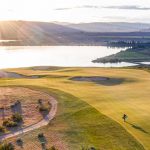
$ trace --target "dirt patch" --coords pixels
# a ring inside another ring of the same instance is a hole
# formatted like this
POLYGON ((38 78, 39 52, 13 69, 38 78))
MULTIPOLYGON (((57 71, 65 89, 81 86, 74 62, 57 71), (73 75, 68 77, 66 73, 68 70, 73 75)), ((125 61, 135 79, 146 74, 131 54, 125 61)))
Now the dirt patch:
POLYGON ((134 80, 129 80, 122 78, 112 78, 108 77, 94 76, 78 76, 70 78, 70 80, 77 81, 91 82, 95 82, 94 83, 103 85, 107 86, 111 86, 121 84, 126 81, 127 82, 131 82, 134 80))
POLYGON ((47 103, 53 98, 48 95, 40 91, 35 91, 27 88, 19 87, 10 87, 12 88, 6 87, 1 87, 0 90, 0 108, 6 108, 3 110, 4 109, 0 109, 0 125, 2 124, 3 120, 10 117, 15 112, 19 112, 23 117, 23 126, 28 126, 32 124, 34 124, 43 119, 43 117, 39 111, 38 106, 38 100, 41 99, 45 103, 47 103), (10 107, 17 101, 20 101, 20 105, 14 108, 10 107))

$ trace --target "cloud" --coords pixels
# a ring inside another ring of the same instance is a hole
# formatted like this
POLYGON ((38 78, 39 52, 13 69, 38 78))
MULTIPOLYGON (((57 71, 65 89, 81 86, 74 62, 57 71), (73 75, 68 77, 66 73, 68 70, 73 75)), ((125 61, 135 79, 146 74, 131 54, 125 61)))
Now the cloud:
POLYGON ((73 8, 55 8, 57 9, 53 9, 56 10, 69 10, 73 8))
POLYGON ((103 18, 111 19, 115 19, 116 21, 116 19, 123 20, 127 19, 127 17, 121 16, 104 16, 103 18))
POLYGON ((64 8, 57 8, 54 10, 67 10, 76 9, 87 8, 91 9, 94 8, 98 9, 102 7, 100 7, 95 5, 85 5, 81 6, 72 7, 64 8))
POLYGON ((133 10, 150 10, 150 7, 142 7, 134 5, 126 5, 122 6, 107 6, 102 8, 118 9, 122 9, 133 10))
POLYGON ((101 8, 101 7, 94 5, 84 5, 81 7, 79 8, 98 8, 96 9, 100 8, 101 8))
POLYGON ((14 12, 14 10, 12 9, 8 9, 8 12, 14 12))
POLYGON ((64 8, 57 8, 53 10, 61 10, 59 11, 64 10, 80 9, 82 8, 93 9, 93 8, 96 9, 106 8, 111 9, 119 9, 134 10, 150 10, 150 7, 142 7, 135 5, 130 5, 116 6, 105 6, 101 7, 103 6, 89 5, 85 5, 81 6, 71 7, 66 8, 68 7, 64 8))

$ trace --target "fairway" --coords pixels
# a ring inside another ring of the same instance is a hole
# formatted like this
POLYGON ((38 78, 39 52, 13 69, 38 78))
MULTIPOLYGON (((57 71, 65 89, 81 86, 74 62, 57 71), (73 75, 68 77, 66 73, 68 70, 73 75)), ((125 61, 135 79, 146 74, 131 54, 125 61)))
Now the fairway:
MULTIPOLYGON (((147 72, 142 70, 130 69, 94 68, 58 68, 58 70, 44 70, 29 68, 25 68, 23 69, 9 69, 9 71, 14 72, 28 76, 38 76, 41 78, 29 79, 28 78, 22 79, 0 79, 1 86, 14 85, 18 85, 39 86, 45 88, 51 88, 59 90, 72 95, 70 105, 75 104, 71 107, 79 111, 76 112, 85 111, 75 116, 71 116, 71 120, 74 119, 74 125, 68 125, 74 129, 78 129, 75 133, 67 132, 69 137, 67 137, 65 132, 66 141, 69 141, 70 145, 76 145, 75 139, 80 141, 85 134, 88 137, 86 143, 94 144, 98 148, 102 145, 102 149, 112 149, 116 150, 125 149, 144 149, 135 142, 137 140, 143 145, 145 149, 150 150, 150 116, 149 118, 150 110, 150 74, 147 72), (71 80, 71 78, 79 76, 83 77, 87 76, 88 78, 97 76, 102 77, 110 78, 110 81, 108 80, 101 82, 96 82, 87 80, 85 81, 79 81, 71 80), (78 137, 79 127, 83 127, 82 120, 87 127, 87 129, 83 133, 80 131, 81 138, 78 137), (123 123, 122 116, 125 112, 128 116, 128 121, 123 123), (84 109, 83 105, 88 106, 90 110, 84 109), (103 130, 108 131, 105 133, 103 133, 103 139, 101 134, 103 130), (86 114, 90 117, 87 121, 86 114), (76 121, 78 122, 79 126, 76 126, 76 121), (89 130, 89 125, 93 128, 89 130), (104 126, 100 123, 105 122, 104 126), (98 117, 92 119, 95 115, 98 117), (81 105, 77 102, 81 101, 81 105), (102 126, 98 126, 99 122, 102 126), (91 126, 91 119, 93 124, 91 126), (110 124, 114 126, 111 128, 110 124), (127 142, 122 142, 125 140, 127 142), (129 141, 134 141, 130 143, 129 141), (114 138, 114 141, 111 139, 114 138), (103 114, 107 116, 103 116, 103 114), (106 120, 104 121, 104 117, 106 120), (82 102, 85 101, 86 103, 82 102)), ((54 123, 58 123, 61 122, 66 121, 66 118, 62 121, 62 118, 59 116, 54 123)), ((68 106, 66 101, 65 106, 61 100, 61 105, 66 109, 68 106)), ((60 93, 54 92, 56 93, 62 98, 60 93)), ((59 127, 58 131, 59 130, 61 132, 59 127)))

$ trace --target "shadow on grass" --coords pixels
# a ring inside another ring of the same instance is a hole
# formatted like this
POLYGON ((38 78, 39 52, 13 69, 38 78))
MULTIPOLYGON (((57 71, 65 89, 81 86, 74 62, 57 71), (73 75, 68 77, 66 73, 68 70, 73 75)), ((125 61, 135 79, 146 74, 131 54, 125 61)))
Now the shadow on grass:
POLYGON ((129 122, 125 122, 129 124, 134 128, 144 133, 149 134, 149 132, 148 132, 141 127, 137 125, 133 124, 129 122))
POLYGON ((11 107, 11 111, 14 113, 18 113, 22 115, 22 105, 20 101, 18 101, 13 105, 11 107))

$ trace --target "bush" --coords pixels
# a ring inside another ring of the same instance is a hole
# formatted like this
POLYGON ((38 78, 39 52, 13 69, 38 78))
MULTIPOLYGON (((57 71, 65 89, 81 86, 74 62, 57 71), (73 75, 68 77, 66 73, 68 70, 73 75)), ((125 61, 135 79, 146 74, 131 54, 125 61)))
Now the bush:
POLYGON ((2 126, 0 126, 0 132, 5 132, 5 128, 2 126))
POLYGON ((5 128, 2 126, 0 126, 0 132, 5 132, 5 128))
POLYGON ((96 150, 96 148, 92 147, 82 147, 81 150, 96 150))
POLYGON ((39 111, 41 112, 45 111, 49 111, 49 107, 47 107, 43 105, 42 105, 40 106, 39 107, 39 111))
POLYGON ((0 150, 14 150, 14 147, 12 143, 4 143, 0 145, 0 150))
POLYGON ((48 150, 59 150, 57 149, 53 146, 48 150))
POLYGON ((10 119, 7 119, 3 121, 3 126, 10 127, 16 127, 18 125, 17 122, 15 122, 10 119))
POLYGON ((38 102, 41 106, 42 103, 42 99, 39 99, 38 102))
POLYGON ((15 104, 16 104, 16 105, 21 103, 20 100, 17 100, 15 104))
POLYGON ((12 116, 12 120, 15 122, 21 122, 23 120, 21 115, 18 113, 14 113, 12 116))
POLYGON ((16 140, 17 145, 22 147, 23 145, 23 140, 20 138, 16 140))
POLYGON ((22 139, 19 138, 19 140, 18 138, 16 142, 18 143, 22 143, 23 142, 22 139))
POLYGON ((44 134, 43 133, 39 133, 38 136, 38 138, 40 138, 44 137, 44 134))

